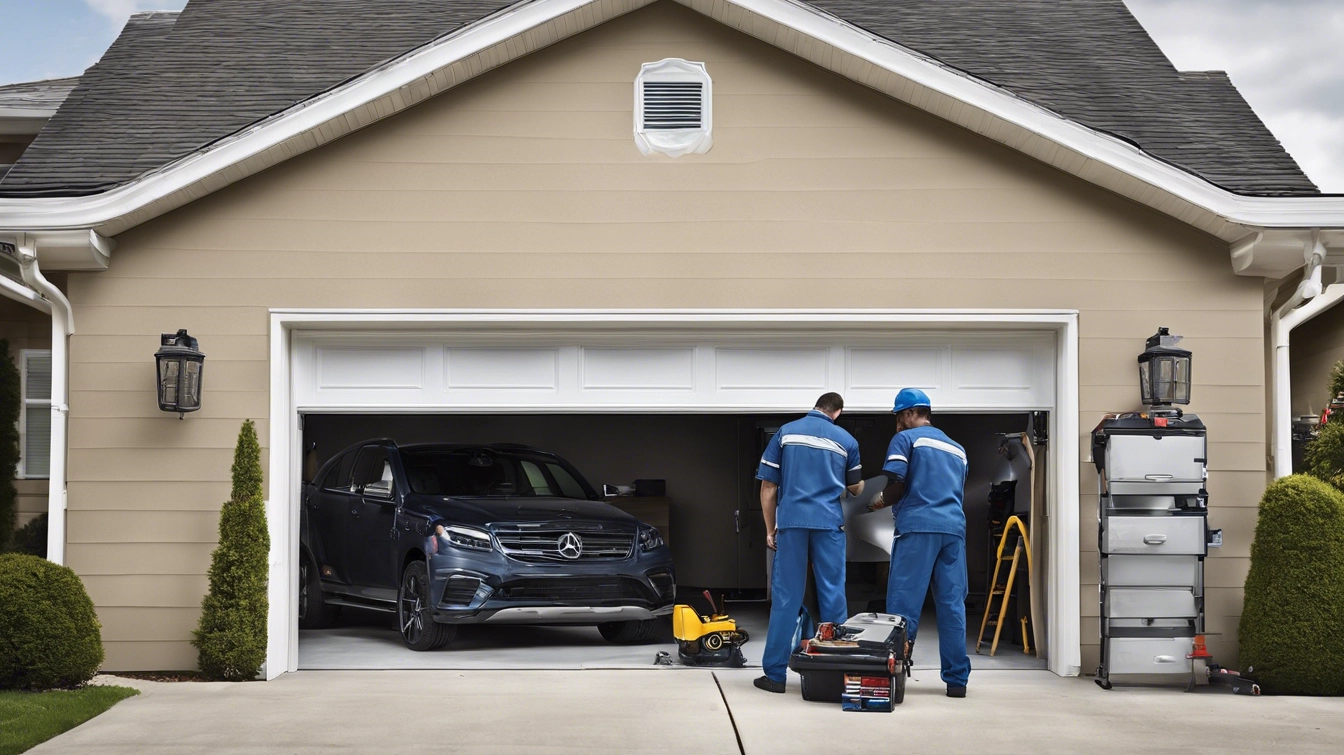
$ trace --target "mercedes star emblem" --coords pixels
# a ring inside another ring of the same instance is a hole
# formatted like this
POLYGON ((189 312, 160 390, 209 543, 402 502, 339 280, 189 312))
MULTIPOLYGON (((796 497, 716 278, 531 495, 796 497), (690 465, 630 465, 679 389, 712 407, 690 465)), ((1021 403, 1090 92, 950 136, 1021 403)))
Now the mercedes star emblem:
POLYGON ((582 539, 576 534, 571 532, 567 532, 558 539, 558 552, 563 558, 570 559, 576 559, 581 556, 583 547, 582 539))

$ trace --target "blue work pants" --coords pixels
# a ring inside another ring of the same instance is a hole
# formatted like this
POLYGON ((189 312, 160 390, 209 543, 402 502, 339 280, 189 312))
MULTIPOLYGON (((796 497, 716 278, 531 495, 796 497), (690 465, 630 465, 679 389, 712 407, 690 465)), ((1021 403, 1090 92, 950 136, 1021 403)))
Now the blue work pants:
POLYGON ((941 664, 941 678, 948 686, 965 687, 971 670, 966 648, 966 626, 965 603, 968 592, 968 581, 964 538, 954 535, 934 533, 904 533, 896 536, 893 543, 887 595, 887 612, 900 615, 907 620, 911 642, 915 639, 922 608, 932 582, 936 614, 941 664))
POLYGON ((807 567, 810 557, 822 622, 843 623, 848 617, 845 593, 845 572, 846 538, 842 530, 778 529, 771 581, 771 612, 762 663, 766 676, 776 681, 786 681, 788 657, 794 649, 792 645, 804 597, 807 567))

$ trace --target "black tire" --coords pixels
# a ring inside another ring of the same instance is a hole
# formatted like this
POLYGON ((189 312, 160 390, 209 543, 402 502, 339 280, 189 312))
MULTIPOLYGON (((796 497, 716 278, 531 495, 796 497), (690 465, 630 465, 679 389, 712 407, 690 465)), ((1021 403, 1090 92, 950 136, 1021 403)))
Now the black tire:
POLYGON ((896 675, 895 679, 895 690, 892 697, 892 701, 893 705, 898 705, 903 702, 906 686, 906 680, 907 674, 903 672, 896 675))
POLYGON ((803 700, 818 702, 839 702, 844 689, 844 672, 823 670, 814 670, 807 673, 801 674, 801 692, 803 700))
POLYGON ((702 637, 702 642, 706 650, 712 652, 720 650, 724 644, 724 640, 721 634, 716 633, 712 633, 702 637))
POLYGON ((405 646, 416 651, 431 651, 442 647, 450 642, 456 634, 456 625, 437 623, 433 620, 427 566, 421 562, 414 562, 406 566, 398 593, 397 610, 399 630, 405 646))
POLYGON ((334 624, 339 614, 340 607, 326 604, 320 578, 317 569, 308 557, 300 557, 300 576, 298 596, 298 605, 299 627, 303 629, 320 629, 329 627, 334 624))
POLYGON ((657 619, 616 622, 607 622, 598 625, 598 629, 602 637, 607 641, 618 644, 646 644, 657 639, 657 619))

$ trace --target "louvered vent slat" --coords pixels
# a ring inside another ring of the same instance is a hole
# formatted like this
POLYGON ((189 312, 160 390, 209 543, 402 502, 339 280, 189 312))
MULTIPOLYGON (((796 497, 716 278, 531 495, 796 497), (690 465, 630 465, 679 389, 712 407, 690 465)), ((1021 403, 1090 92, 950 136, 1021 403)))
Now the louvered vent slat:
POLYGON ((650 130, 697 129, 702 128, 704 100, 704 84, 697 82, 643 82, 643 114, 644 128, 650 130))

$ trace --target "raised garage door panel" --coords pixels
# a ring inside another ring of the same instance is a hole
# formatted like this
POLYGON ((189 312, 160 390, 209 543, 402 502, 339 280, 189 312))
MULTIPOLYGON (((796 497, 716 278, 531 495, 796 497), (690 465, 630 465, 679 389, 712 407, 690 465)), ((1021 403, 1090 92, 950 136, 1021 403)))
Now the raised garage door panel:
POLYGON ((1047 409, 1053 404, 1055 375, 1054 337, 1047 333, 895 333, 882 336, 805 333, 789 335, 717 334, 712 338, 655 334, 499 334, 460 332, 452 334, 298 334, 295 339, 294 391, 299 409, 322 411, 685 411, 800 410, 827 389, 843 393, 849 410, 886 411, 896 390, 916 386, 928 392, 939 410, 1047 409))

